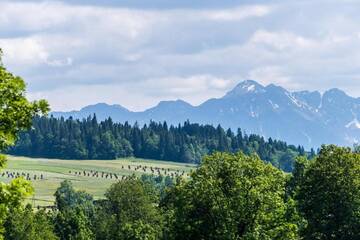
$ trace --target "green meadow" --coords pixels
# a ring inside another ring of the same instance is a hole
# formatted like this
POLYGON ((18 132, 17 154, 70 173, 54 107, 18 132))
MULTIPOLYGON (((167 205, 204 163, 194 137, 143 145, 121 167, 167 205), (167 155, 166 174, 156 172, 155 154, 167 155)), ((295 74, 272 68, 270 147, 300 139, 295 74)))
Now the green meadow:
POLYGON ((66 160, 22 157, 8 156, 8 160, 5 168, 0 171, 0 181, 8 182, 13 179, 6 173, 23 174, 29 177, 35 191, 34 195, 27 200, 35 206, 42 206, 53 205, 54 197, 52 196, 62 181, 66 180, 71 180, 74 186, 78 190, 83 190, 91 194, 97 199, 102 198, 106 190, 113 183, 120 180, 122 176, 135 175, 141 176, 142 174, 167 175, 173 176, 180 175, 186 177, 189 173, 197 165, 143 159, 133 158, 126 158, 114 160, 66 160), (97 172, 97 176, 92 175, 97 172))

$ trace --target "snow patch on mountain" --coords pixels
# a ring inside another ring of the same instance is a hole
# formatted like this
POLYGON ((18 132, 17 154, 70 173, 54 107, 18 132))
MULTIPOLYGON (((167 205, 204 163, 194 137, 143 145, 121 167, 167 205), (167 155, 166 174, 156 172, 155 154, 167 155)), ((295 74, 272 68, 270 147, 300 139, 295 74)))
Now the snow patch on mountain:
POLYGON ((257 93, 261 93, 265 92, 264 87, 260 84, 255 81, 251 80, 247 80, 240 83, 233 89, 226 94, 225 97, 229 98, 230 97, 236 97, 241 96, 247 94, 257 93))
POLYGON ((302 102, 301 102, 297 99, 290 93, 289 92, 285 92, 285 94, 291 101, 293 103, 298 107, 302 107, 304 106, 302 102))
POLYGON ((250 113, 249 113, 252 118, 258 118, 259 116, 260 115, 256 112, 254 110, 252 106, 250 106, 250 113))
POLYGON ((250 92, 256 91, 255 90, 255 85, 251 85, 247 87, 247 91, 250 92))
POLYGON ((276 110, 280 108, 280 106, 278 104, 274 103, 270 100, 269 101, 269 102, 273 109, 276 110))

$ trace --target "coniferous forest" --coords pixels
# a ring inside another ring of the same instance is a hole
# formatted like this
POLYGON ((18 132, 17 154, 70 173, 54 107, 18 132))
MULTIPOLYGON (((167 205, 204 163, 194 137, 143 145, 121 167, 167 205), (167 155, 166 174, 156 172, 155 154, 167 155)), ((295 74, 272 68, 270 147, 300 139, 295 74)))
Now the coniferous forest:
POLYGON ((241 151, 247 154, 257 153, 261 159, 274 165, 286 171, 291 171, 296 156, 308 156, 312 158, 315 154, 313 150, 308 153, 300 146, 287 145, 285 142, 271 139, 266 140, 261 136, 252 134, 248 135, 244 133, 239 128, 235 134, 231 129, 224 130, 221 126, 201 125, 189 122, 176 126, 168 126, 166 122, 161 123, 151 122, 142 126, 118 123, 114 123, 110 118, 104 121, 98 122, 95 115, 82 120, 40 117, 34 118, 32 129, 20 133, 17 144, 9 150, 9 154, 37 157, 68 159, 114 159, 122 157, 132 157, 163 160, 190 163, 199 163, 202 157, 213 152, 236 152, 241 151))

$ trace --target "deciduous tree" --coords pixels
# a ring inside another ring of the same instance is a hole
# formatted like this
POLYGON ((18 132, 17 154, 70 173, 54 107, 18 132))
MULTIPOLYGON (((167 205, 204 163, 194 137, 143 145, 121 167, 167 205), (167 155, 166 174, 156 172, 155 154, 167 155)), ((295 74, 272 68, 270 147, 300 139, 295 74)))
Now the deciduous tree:
POLYGON ((304 233, 305 239, 360 239, 360 154, 352 152, 350 148, 344 148, 331 145, 329 146, 323 146, 318 156, 307 168, 302 179, 299 183, 297 196, 300 210, 307 222, 307 226, 304 233))
MULTIPOLYGON (((18 133, 22 130, 29 128, 32 122, 32 118, 37 114, 47 113, 48 109, 48 104, 43 100, 31 102, 26 99, 25 92, 26 85, 21 78, 10 73, 3 65, 1 60, 2 54, 0 49, 0 152, 4 150, 15 142, 18 133)), ((3 223, 7 216, 9 209, 18 207, 21 203, 22 199, 32 193, 32 189, 29 183, 21 178, 18 178, 7 184, 0 182, 0 239, 3 239, 4 228, 3 227, 3 223)), ((0 155, 0 168, 4 166, 6 159, 4 156, 0 155)))
POLYGON ((171 239, 267 239, 297 239, 297 226, 292 220, 293 204, 288 205, 285 199, 285 174, 269 164, 266 164, 256 156, 247 156, 241 153, 236 154, 216 153, 205 158, 200 166, 191 176, 190 181, 181 181, 168 195, 162 203, 163 208, 167 213, 168 218, 167 237, 171 239))

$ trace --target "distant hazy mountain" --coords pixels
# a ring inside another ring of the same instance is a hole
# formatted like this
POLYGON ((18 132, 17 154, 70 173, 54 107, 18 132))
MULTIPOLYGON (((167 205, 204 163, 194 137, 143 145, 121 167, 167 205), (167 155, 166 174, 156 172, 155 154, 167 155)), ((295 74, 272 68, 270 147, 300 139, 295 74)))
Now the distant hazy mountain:
POLYGON ((66 117, 83 118, 95 113, 100 121, 110 116, 114 121, 134 123, 136 121, 143 125, 151 120, 158 121, 166 121, 173 124, 181 123, 187 120, 200 123, 218 124, 235 129, 240 128, 249 133, 256 133, 268 137, 284 140, 290 143, 303 145, 308 148, 317 147, 324 143, 333 143, 341 145, 351 145, 360 140, 360 98, 352 98, 339 89, 332 89, 324 93, 304 91, 298 92, 290 92, 283 88, 272 84, 267 86, 263 86, 252 80, 247 80, 239 84, 222 98, 209 100, 198 106, 193 106, 181 100, 173 101, 163 101, 154 107, 142 112, 132 112, 119 105, 109 105, 102 103, 85 107, 79 111, 65 112, 52 112, 53 116, 58 117, 62 116, 66 117))

